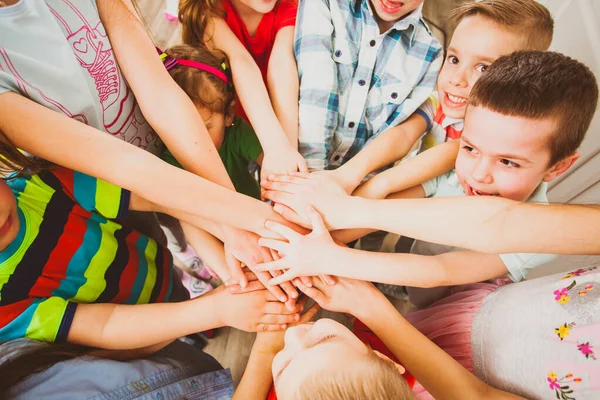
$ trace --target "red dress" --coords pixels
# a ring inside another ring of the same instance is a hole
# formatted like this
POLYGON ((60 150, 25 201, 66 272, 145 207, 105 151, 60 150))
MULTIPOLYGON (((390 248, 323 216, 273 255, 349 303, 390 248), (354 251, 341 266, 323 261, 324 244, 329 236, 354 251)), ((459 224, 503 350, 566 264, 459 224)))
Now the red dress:
MULTIPOLYGON (((297 2, 293 0, 280 0, 275 6, 272 11, 263 16, 258 26, 255 36, 251 37, 244 23, 235 8, 229 0, 223 0, 223 7, 226 14, 225 21, 235 35, 249 52, 252 56, 259 68, 266 86, 266 81, 268 65, 270 57, 277 34, 282 28, 290 26, 295 26, 297 9, 297 2)), ((238 114, 246 120, 248 120, 240 104, 238 114)))

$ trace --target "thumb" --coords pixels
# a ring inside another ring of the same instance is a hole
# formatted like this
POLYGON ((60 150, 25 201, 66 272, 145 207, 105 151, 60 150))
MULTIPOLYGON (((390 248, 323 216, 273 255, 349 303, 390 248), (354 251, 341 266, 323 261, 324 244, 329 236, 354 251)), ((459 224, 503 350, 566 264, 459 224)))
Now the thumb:
POLYGON ((321 216, 312 206, 307 206, 306 213, 308 216, 312 226, 313 233, 320 235, 326 232, 328 233, 328 230, 321 216))
POLYGON ((247 279, 242 269, 241 264, 231 253, 226 253, 226 259, 227 265, 229 269, 230 276, 233 281, 238 283, 242 288, 246 287, 248 283, 247 279))

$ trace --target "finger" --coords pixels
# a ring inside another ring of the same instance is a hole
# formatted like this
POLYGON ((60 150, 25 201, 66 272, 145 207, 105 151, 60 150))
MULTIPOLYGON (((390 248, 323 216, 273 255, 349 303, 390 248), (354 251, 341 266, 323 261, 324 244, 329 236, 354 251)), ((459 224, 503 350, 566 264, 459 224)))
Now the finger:
POLYGON ((289 243, 279 240, 270 239, 266 238, 261 238, 257 241, 259 245, 275 251, 285 253, 285 252, 289 245, 289 243))
POLYGON ((292 324, 300 320, 300 316, 297 312, 293 314, 265 314, 259 318, 259 323, 263 324, 278 325, 288 324, 292 324))
POLYGON ((256 327, 256 331, 258 332, 262 332, 279 331, 284 330, 288 327, 285 324, 281 325, 260 324, 259 324, 257 324, 256 327))
POLYGON ((297 309, 299 313, 300 312, 305 309, 304 308, 309 299, 310 298, 305 295, 301 295, 298 299, 296 305, 296 311, 297 309))
POLYGON ((294 173, 289 174, 297 177, 301 177, 306 179, 310 178, 312 174, 309 172, 292 172, 294 173))
POLYGON ((293 311, 296 310, 297 302, 297 298, 287 298, 289 299, 285 302, 285 306, 289 311, 293 311))
POLYGON ((274 206, 274 211, 281 215, 282 217, 291 222, 308 229, 311 229, 310 221, 304 219, 297 213, 290 208, 277 202, 274 206))
POLYGON ((299 238, 301 235, 289 227, 279 223, 272 221, 268 220, 265 222, 265 226, 267 229, 279 234, 289 241, 299 238))
POLYGON ((244 274, 246 278, 249 283, 253 281, 257 281, 258 279, 255 274, 254 272, 249 269, 243 269, 244 274))
POLYGON ((310 221, 312 226, 313 232, 320 235, 325 234, 329 235, 329 232, 319 212, 318 212, 311 206, 307 206, 306 213, 310 221))
POLYGON ((276 285, 269 284, 269 279, 270 281, 271 275, 267 272, 256 272, 257 277, 263 284, 268 291, 277 299, 281 302, 285 302, 287 299, 287 297, 280 287, 276 285))
POLYGON ((262 188, 268 191, 276 191, 290 194, 295 195, 301 187, 300 186, 289 181, 289 177, 286 175, 281 175, 273 180, 263 180, 260 184, 262 188))
MULTIPOLYGON (((267 185, 272 184, 285 184, 283 185, 294 184, 301 185, 307 183, 307 177, 300 175, 296 175, 296 172, 292 172, 286 175, 272 175, 268 176, 267 185)), ((288 188, 294 192, 295 192, 295 189, 291 187, 288 188)), ((277 188, 273 190, 278 190, 277 188)))
MULTIPOLYGON (((233 294, 239 294, 252 292, 261 290, 265 290, 265 287, 261 281, 255 280, 256 281, 252 281, 244 288, 237 284, 228 287, 229 292, 233 294)), ((278 299, 274 298, 272 299, 276 300, 278 299)))
POLYGON ((290 315, 297 314, 303 310, 299 309, 296 304, 291 310, 286 307, 285 304, 278 301, 273 301, 271 302, 266 302, 264 310, 264 314, 281 314, 290 315))
POLYGON ((303 284, 308 287, 312 287, 313 285, 311 277, 302 276, 300 278, 303 284))
POLYGON ((337 282, 335 278, 333 276, 329 275, 320 275, 319 277, 323 283, 329 286, 332 286, 336 284, 337 282))
POLYGON ((302 314, 298 323, 303 323, 308 322, 313 319, 318 312, 321 308, 319 304, 318 303, 314 303, 304 314, 302 314))
POLYGON ((274 261, 281 259, 281 256, 277 250, 269 249, 271 256, 274 261))
POLYGON ((285 258, 281 258, 280 260, 255 265, 254 268, 255 271, 260 272, 276 270, 282 270, 285 264, 286 260, 285 258))
POLYGON ((317 289, 313 287, 308 287, 302 284, 301 283, 298 287, 302 292, 311 298, 315 301, 322 307, 326 299, 324 293, 317 289))
POLYGON ((299 172, 303 172, 308 173, 308 168, 306 160, 304 158, 300 158, 297 164, 298 170, 299 172))
MULTIPOLYGON (((291 299, 296 299, 298 296, 298 292, 290 282, 285 282, 280 285, 283 290, 288 296, 288 301, 291 299)), ((275 278, 283 274, 283 271, 279 270, 274 270, 276 271, 270 271, 271 276, 275 278)))
POLYGON ((226 253, 226 263, 229 269, 231 280, 238 283, 243 287, 247 286, 248 282, 242 270, 241 263, 230 253, 226 253))
POLYGON ((297 287, 298 286, 298 282, 301 282, 299 277, 296 278, 292 281, 294 285, 295 286, 297 287))
POLYGON ((283 274, 277 277, 270 280, 269 280, 268 284, 271 285, 279 285, 283 283, 283 282, 287 282, 291 280, 297 276, 294 271, 290 269, 283 274))
POLYGON ((277 191, 268 190, 263 193, 265 199, 270 200, 275 203, 280 203, 285 205, 293 209, 296 211, 294 202, 297 201, 297 196, 288 193, 277 191))

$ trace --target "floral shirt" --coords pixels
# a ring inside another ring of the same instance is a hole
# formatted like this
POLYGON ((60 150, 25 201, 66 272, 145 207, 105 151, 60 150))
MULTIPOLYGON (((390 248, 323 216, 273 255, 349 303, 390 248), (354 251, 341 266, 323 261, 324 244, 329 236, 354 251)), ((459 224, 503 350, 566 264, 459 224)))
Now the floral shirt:
POLYGON ((501 287, 489 296, 475 318, 472 333, 473 361, 476 375, 493 386, 532 399, 552 399, 567 400, 600 399, 600 265, 501 287))

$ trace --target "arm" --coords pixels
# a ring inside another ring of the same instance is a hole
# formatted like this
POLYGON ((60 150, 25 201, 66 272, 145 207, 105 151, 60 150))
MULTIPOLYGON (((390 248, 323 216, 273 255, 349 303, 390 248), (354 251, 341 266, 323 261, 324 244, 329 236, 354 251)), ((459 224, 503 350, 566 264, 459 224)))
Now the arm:
POLYGON ((42 106, 15 93, 5 93, 0 95, 0 129, 15 146, 49 161, 86 174, 91 175, 138 194, 154 203, 204 218, 261 234, 265 232, 264 226, 265 220, 273 218, 283 220, 266 204, 226 189, 178 168, 169 165, 150 153, 42 106), (152 179, 139 179, 148 175, 152 170, 152 179))
POLYGON ((293 52, 294 26, 290 26, 281 29, 277 34, 270 58, 267 76, 268 92, 269 90, 274 111, 283 128, 287 135, 288 139, 295 149, 298 145, 298 105, 299 89, 298 72, 293 52))
MULTIPOLYGON (((373 140, 355 156, 342 166, 336 170, 332 172, 348 193, 352 193, 354 190, 368 174, 376 170, 389 165, 403 158, 427 129, 427 123, 425 119, 422 115, 415 113, 404 122, 397 126, 389 129, 379 135, 373 140)), ((373 179, 386 172, 385 171, 371 179, 373 179)))
POLYGON ((280 173, 288 173, 300 169, 305 170, 303 158, 295 151, 287 137, 273 109, 259 69, 249 52, 240 42, 222 18, 213 18, 212 23, 215 32, 208 32, 204 35, 208 45, 214 48, 222 49, 228 55, 232 68, 233 80, 242 105, 249 119, 259 138, 265 153, 265 162, 266 168, 263 174, 280 173))
POLYGON ((154 345, 176 338, 208 329, 227 325, 248 331, 267 330, 278 330, 284 328, 285 324, 292 323, 298 318, 299 306, 292 311, 287 311, 284 304, 277 301, 265 290, 240 294, 231 294, 223 288, 219 288, 193 300, 177 303, 163 303, 132 305, 108 304, 78 304, 67 338, 71 343, 106 349, 134 349, 154 345), (194 319, 194 315, 202 317, 194 319))
POLYGON ((329 160, 328 150, 337 126, 338 117, 337 108, 328 106, 330 102, 337 103, 338 83, 338 77, 337 68, 332 58, 333 40, 333 27, 328 2, 324 0, 309 1, 305 0, 299 2, 298 9, 294 50, 297 63, 300 88, 299 99, 299 121, 298 146, 300 153, 305 157, 309 170, 324 170, 328 166, 329 160))
POLYGON ((97 2, 100 16, 109 37, 121 70, 136 97, 142 113, 166 145, 185 169, 216 183, 233 190, 233 186, 202 120, 191 101, 172 79, 157 55, 151 39, 141 22, 136 18, 131 1, 103 0, 97 2))

